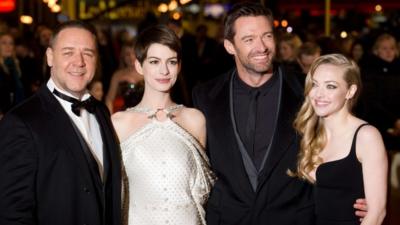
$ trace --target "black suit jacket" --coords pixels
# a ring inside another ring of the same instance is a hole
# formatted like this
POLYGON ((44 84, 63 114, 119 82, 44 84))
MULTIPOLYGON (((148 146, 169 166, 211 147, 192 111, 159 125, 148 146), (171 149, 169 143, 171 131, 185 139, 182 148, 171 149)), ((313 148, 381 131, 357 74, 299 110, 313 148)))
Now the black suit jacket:
POLYGON ((207 218, 208 225, 278 225, 313 224, 313 212, 314 206, 311 185, 296 178, 289 177, 286 172, 296 167, 299 139, 292 126, 294 117, 302 98, 294 79, 283 72, 281 100, 276 130, 270 151, 264 167, 259 174, 257 190, 253 191, 247 175, 237 141, 235 137, 230 112, 230 83, 233 73, 231 71, 194 89, 193 96, 194 105, 204 113, 207 121, 207 148, 211 163, 218 179, 211 193, 207 206, 207 218))
POLYGON ((73 127, 73 123, 62 107, 47 87, 43 86, 35 95, 9 112, 0 123, 0 224, 12 225, 16 224, 61 225, 76 225, 80 224, 97 225, 121 225, 121 195, 121 164, 119 151, 107 109, 99 102, 95 114, 100 125, 104 146, 104 182, 99 178, 97 169, 84 152, 85 142, 80 141, 77 130, 73 127))

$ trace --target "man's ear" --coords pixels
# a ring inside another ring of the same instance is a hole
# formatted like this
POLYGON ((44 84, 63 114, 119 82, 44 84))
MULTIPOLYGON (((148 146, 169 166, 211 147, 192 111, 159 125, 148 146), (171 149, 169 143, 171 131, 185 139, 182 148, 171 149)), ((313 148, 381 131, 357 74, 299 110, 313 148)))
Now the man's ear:
POLYGON ((224 46, 227 52, 232 55, 236 55, 236 52, 234 46, 232 42, 226 39, 224 39, 224 46))
POLYGON ((48 47, 46 50, 46 55, 47 65, 50 67, 52 67, 53 63, 53 52, 52 48, 48 47))
POLYGON ((143 75, 143 70, 142 66, 138 60, 136 59, 134 64, 135 66, 136 71, 140 74, 143 75))

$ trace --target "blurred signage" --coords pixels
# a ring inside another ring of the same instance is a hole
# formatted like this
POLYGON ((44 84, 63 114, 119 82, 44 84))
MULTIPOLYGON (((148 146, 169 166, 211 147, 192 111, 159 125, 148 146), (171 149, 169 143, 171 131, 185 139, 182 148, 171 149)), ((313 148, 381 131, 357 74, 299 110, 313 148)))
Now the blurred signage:
POLYGON ((0 0, 0 13, 10 12, 14 10, 15 10, 15 0, 0 0))

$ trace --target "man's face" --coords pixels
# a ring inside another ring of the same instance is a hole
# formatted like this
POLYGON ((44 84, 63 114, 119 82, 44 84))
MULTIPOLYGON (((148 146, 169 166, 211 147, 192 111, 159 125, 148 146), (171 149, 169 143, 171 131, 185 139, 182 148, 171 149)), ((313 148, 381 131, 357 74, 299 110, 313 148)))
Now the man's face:
POLYGON ((95 38, 89 31, 81 28, 66 28, 60 32, 54 41, 53 46, 48 48, 46 53, 47 55, 47 62, 51 69, 51 77, 58 88, 59 88, 79 98, 85 93, 87 84, 91 81, 95 73, 97 58, 97 50, 95 38))
POLYGON ((392 62, 396 57, 397 52, 397 48, 396 43, 394 39, 384 39, 379 43, 379 47, 377 49, 374 53, 380 58, 385 61, 390 62, 392 62))
POLYGON ((272 66, 272 61, 275 56, 275 43, 271 21, 270 22, 266 16, 248 16, 246 17, 241 17, 236 20, 234 24, 235 34, 233 41, 233 43, 227 40, 224 42, 226 50, 231 54, 235 56, 235 61, 239 71, 247 72, 249 74, 263 75, 266 73, 271 72, 272 66))
POLYGON ((40 33, 39 38, 40 40, 40 44, 44 47, 50 46, 49 45, 52 34, 52 31, 50 29, 46 28, 44 28, 40 33))

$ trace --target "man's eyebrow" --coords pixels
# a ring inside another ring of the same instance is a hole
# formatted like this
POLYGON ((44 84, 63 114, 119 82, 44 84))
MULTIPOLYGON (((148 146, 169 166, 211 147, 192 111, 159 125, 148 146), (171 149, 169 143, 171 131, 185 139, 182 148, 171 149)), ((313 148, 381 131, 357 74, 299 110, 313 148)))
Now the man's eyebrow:
POLYGON ((246 35, 242 37, 241 36, 241 40, 244 40, 245 39, 254 37, 254 35, 246 35))
POLYGON ((84 51, 88 51, 94 53, 96 53, 96 50, 91 48, 84 48, 84 51))
POLYGON ((61 48, 61 50, 73 50, 75 48, 71 47, 65 47, 61 48))
MULTIPOLYGON (((85 48, 82 50, 91 52, 95 53, 97 51, 95 49, 89 48, 85 48)), ((60 49, 64 51, 65 50, 73 50, 76 48, 72 47, 64 47, 60 49)))

